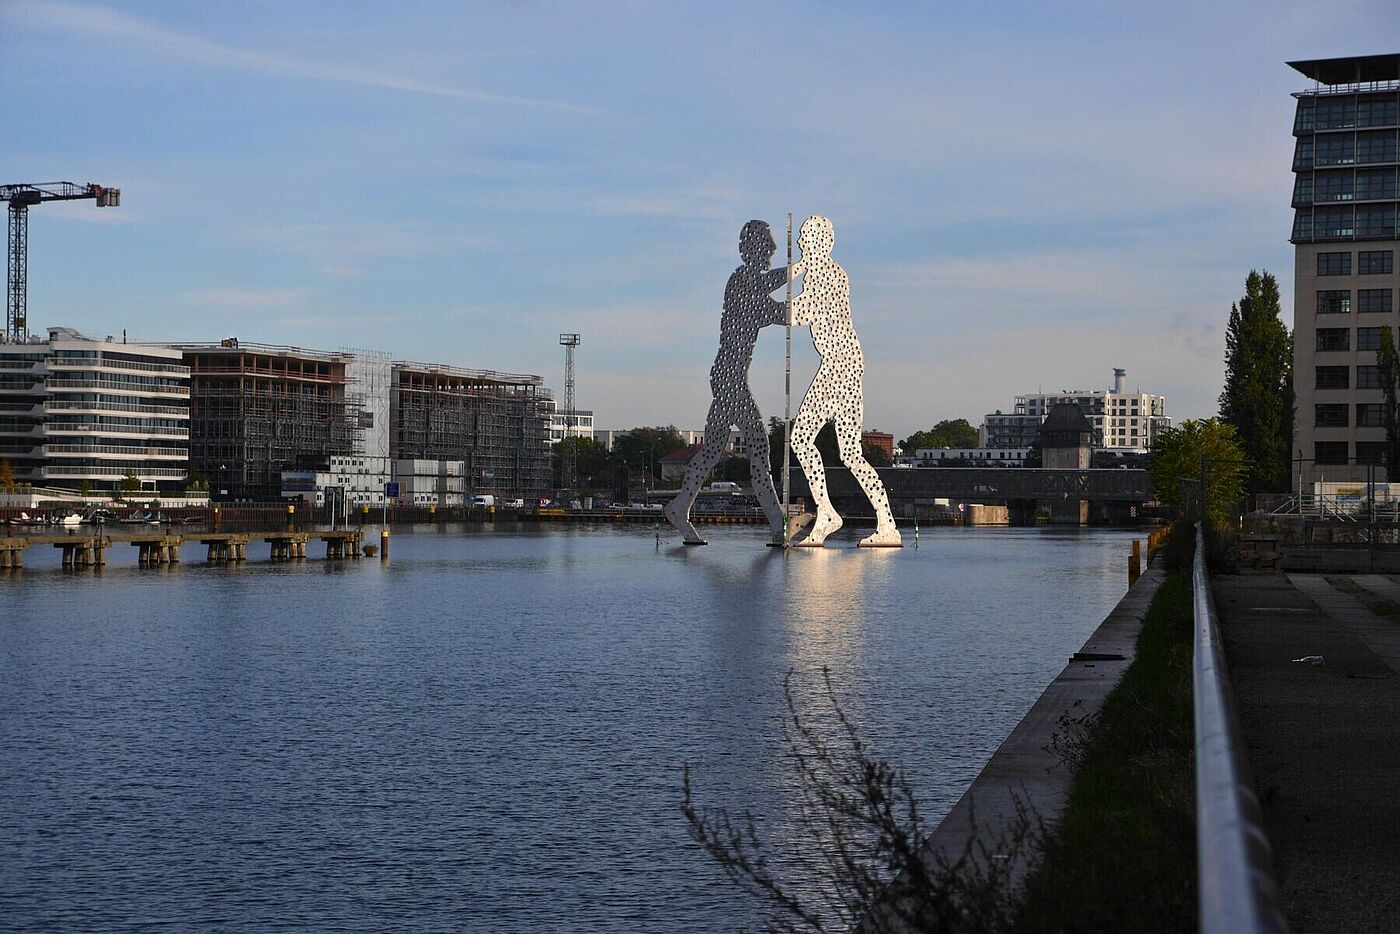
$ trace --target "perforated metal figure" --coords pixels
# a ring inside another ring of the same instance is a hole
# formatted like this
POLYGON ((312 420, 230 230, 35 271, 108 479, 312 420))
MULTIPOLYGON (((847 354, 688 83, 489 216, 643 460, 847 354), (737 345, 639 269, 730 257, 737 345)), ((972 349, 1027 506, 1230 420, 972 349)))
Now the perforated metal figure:
POLYGON ((707 419, 704 444, 688 464, 681 492, 664 510, 667 518, 683 536, 686 544, 705 544, 689 520, 690 509, 710 472, 721 459, 728 443, 731 425, 740 428, 750 466, 752 489, 772 528, 775 541, 781 541, 784 521, 770 471, 768 439, 763 419, 749 387, 748 373, 761 327, 786 324, 786 303, 771 298, 771 293, 786 285, 787 268, 769 269, 776 246, 767 223, 752 219, 741 229, 739 250, 743 263, 730 275, 725 291, 719 348, 711 372, 712 402, 707 419))
POLYGON ((834 245, 834 227, 826 217, 813 216, 803 223, 799 237, 801 260, 792 266, 792 277, 802 276, 801 292, 792 299, 793 324, 810 328, 821 363, 793 424, 791 443, 804 472, 817 513, 808 533, 799 545, 818 546, 843 523, 831 504, 825 478, 825 466, 815 443, 816 434, 828 420, 834 423, 842 463, 847 466, 870 500, 877 519, 877 530, 858 544, 868 547, 899 547, 903 541, 895 525, 886 490, 874 467, 864 458, 861 443, 863 416, 863 353, 851 320, 849 281, 845 270, 830 256, 834 245))

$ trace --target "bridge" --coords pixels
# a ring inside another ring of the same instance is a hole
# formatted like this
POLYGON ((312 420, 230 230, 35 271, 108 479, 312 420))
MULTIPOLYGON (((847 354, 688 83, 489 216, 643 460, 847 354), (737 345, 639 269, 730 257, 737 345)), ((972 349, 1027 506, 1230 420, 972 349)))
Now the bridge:
MULTIPOLYGON (((878 468, 878 472, 887 489, 896 515, 910 515, 920 506, 932 506, 934 499, 1009 506, 1014 518, 1037 505, 1079 501, 1088 502, 1096 518, 1108 519, 1126 517, 1130 507, 1154 500, 1149 471, 1139 469, 935 468, 878 468)), ((827 483, 833 500, 860 512, 870 508, 850 471, 843 467, 826 469, 827 483)), ((809 497, 808 485, 800 470, 793 470, 791 477, 793 496, 809 497)))

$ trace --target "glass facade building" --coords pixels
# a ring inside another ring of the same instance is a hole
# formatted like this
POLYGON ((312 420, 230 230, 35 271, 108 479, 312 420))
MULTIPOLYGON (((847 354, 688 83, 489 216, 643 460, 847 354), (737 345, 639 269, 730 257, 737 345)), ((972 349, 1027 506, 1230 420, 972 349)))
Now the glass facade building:
POLYGON ((1382 399, 1376 361, 1381 326, 1397 330, 1395 291, 1400 288, 1394 265, 1400 204, 1400 54, 1293 62, 1289 65, 1312 82, 1312 87, 1294 93, 1293 221, 1291 240, 1295 247, 1295 456, 1305 480, 1363 480, 1386 440, 1377 415, 1382 399))

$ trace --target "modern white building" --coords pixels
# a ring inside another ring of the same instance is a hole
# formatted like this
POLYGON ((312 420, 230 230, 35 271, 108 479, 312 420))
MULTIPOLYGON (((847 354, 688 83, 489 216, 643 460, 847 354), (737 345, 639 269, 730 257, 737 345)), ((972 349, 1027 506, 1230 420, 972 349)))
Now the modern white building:
POLYGON ((37 486, 73 489, 114 490, 139 484, 139 489, 173 492, 183 487, 188 479, 190 420, 190 373, 179 350, 126 343, 111 337, 96 341, 66 327, 49 328, 47 339, 14 344, 0 343, 0 460, 8 461, 16 481, 37 486))
POLYGON ((382 503, 386 484, 392 479, 390 418, 393 369, 390 354, 380 351, 343 348, 341 352, 349 357, 346 367, 348 407, 358 429, 352 434, 353 460, 357 461, 357 477, 368 477, 367 483, 375 489, 371 503, 382 503))
POLYGON ((1076 403, 1094 427, 1094 448, 1119 453, 1147 453, 1157 433, 1172 424, 1165 412, 1165 396, 1128 390, 1126 384, 1126 370, 1115 368, 1112 389, 1064 390, 1053 393, 1036 393, 1015 396, 1012 413, 993 412, 985 416, 979 434, 982 448, 1028 448, 1039 434, 1041 424, 1055 405, 1061 403, 1076 403))
MULTIPOLYGON (((541 407, 548 420, 548 443, 552 447, 565 437, 569 419, 565 413, 559 410, 557 401, 551 398, 541 400, 541 407)), ((567 436, 595 439, 594 414, 591 410, 582 410, 576 409, 574 413, 572 429, 567 431, 567 436)))

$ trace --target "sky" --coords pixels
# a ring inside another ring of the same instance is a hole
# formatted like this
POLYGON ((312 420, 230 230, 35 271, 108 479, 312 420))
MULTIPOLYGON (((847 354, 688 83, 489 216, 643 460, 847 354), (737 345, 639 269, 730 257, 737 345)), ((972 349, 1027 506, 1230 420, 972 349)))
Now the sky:
MULTIPOLYGON (((122 207, 48 203, 30 211, 30 330, 58 325, 152 341, 252 341, 320 349, 375 348, 401 359, 539 375, 562 397, 562 332, 579 332, 577 399, 601 428, 703 425, 725 281, 737 262, 738 229, 752 217, 772 223, 782 258, 787 214, 832 218, 866 360, 866 426, 905 435, 941 420, 1009 410, 1016 393, 1110 386, 1113 367, 1127 368, 1129 387, 1163 394, 1175 419, 1213 416, 1223 378, 1224 325, 1252 267, 1278 274, 1291 327, 1291 93, 1308 85, 1285 61, 1398 51, 1400 8, 1394 1, 948 4, 572 2, 404 3, 280 2, 91 4, 0 0, 0 184, 65 180, 121 187, 122 207)), ((763 332, 750 379, 765 415, 783 411, 784 334, 763 332)), ((794 409, 818 362, 808 335, 793 332, 794 409)))

